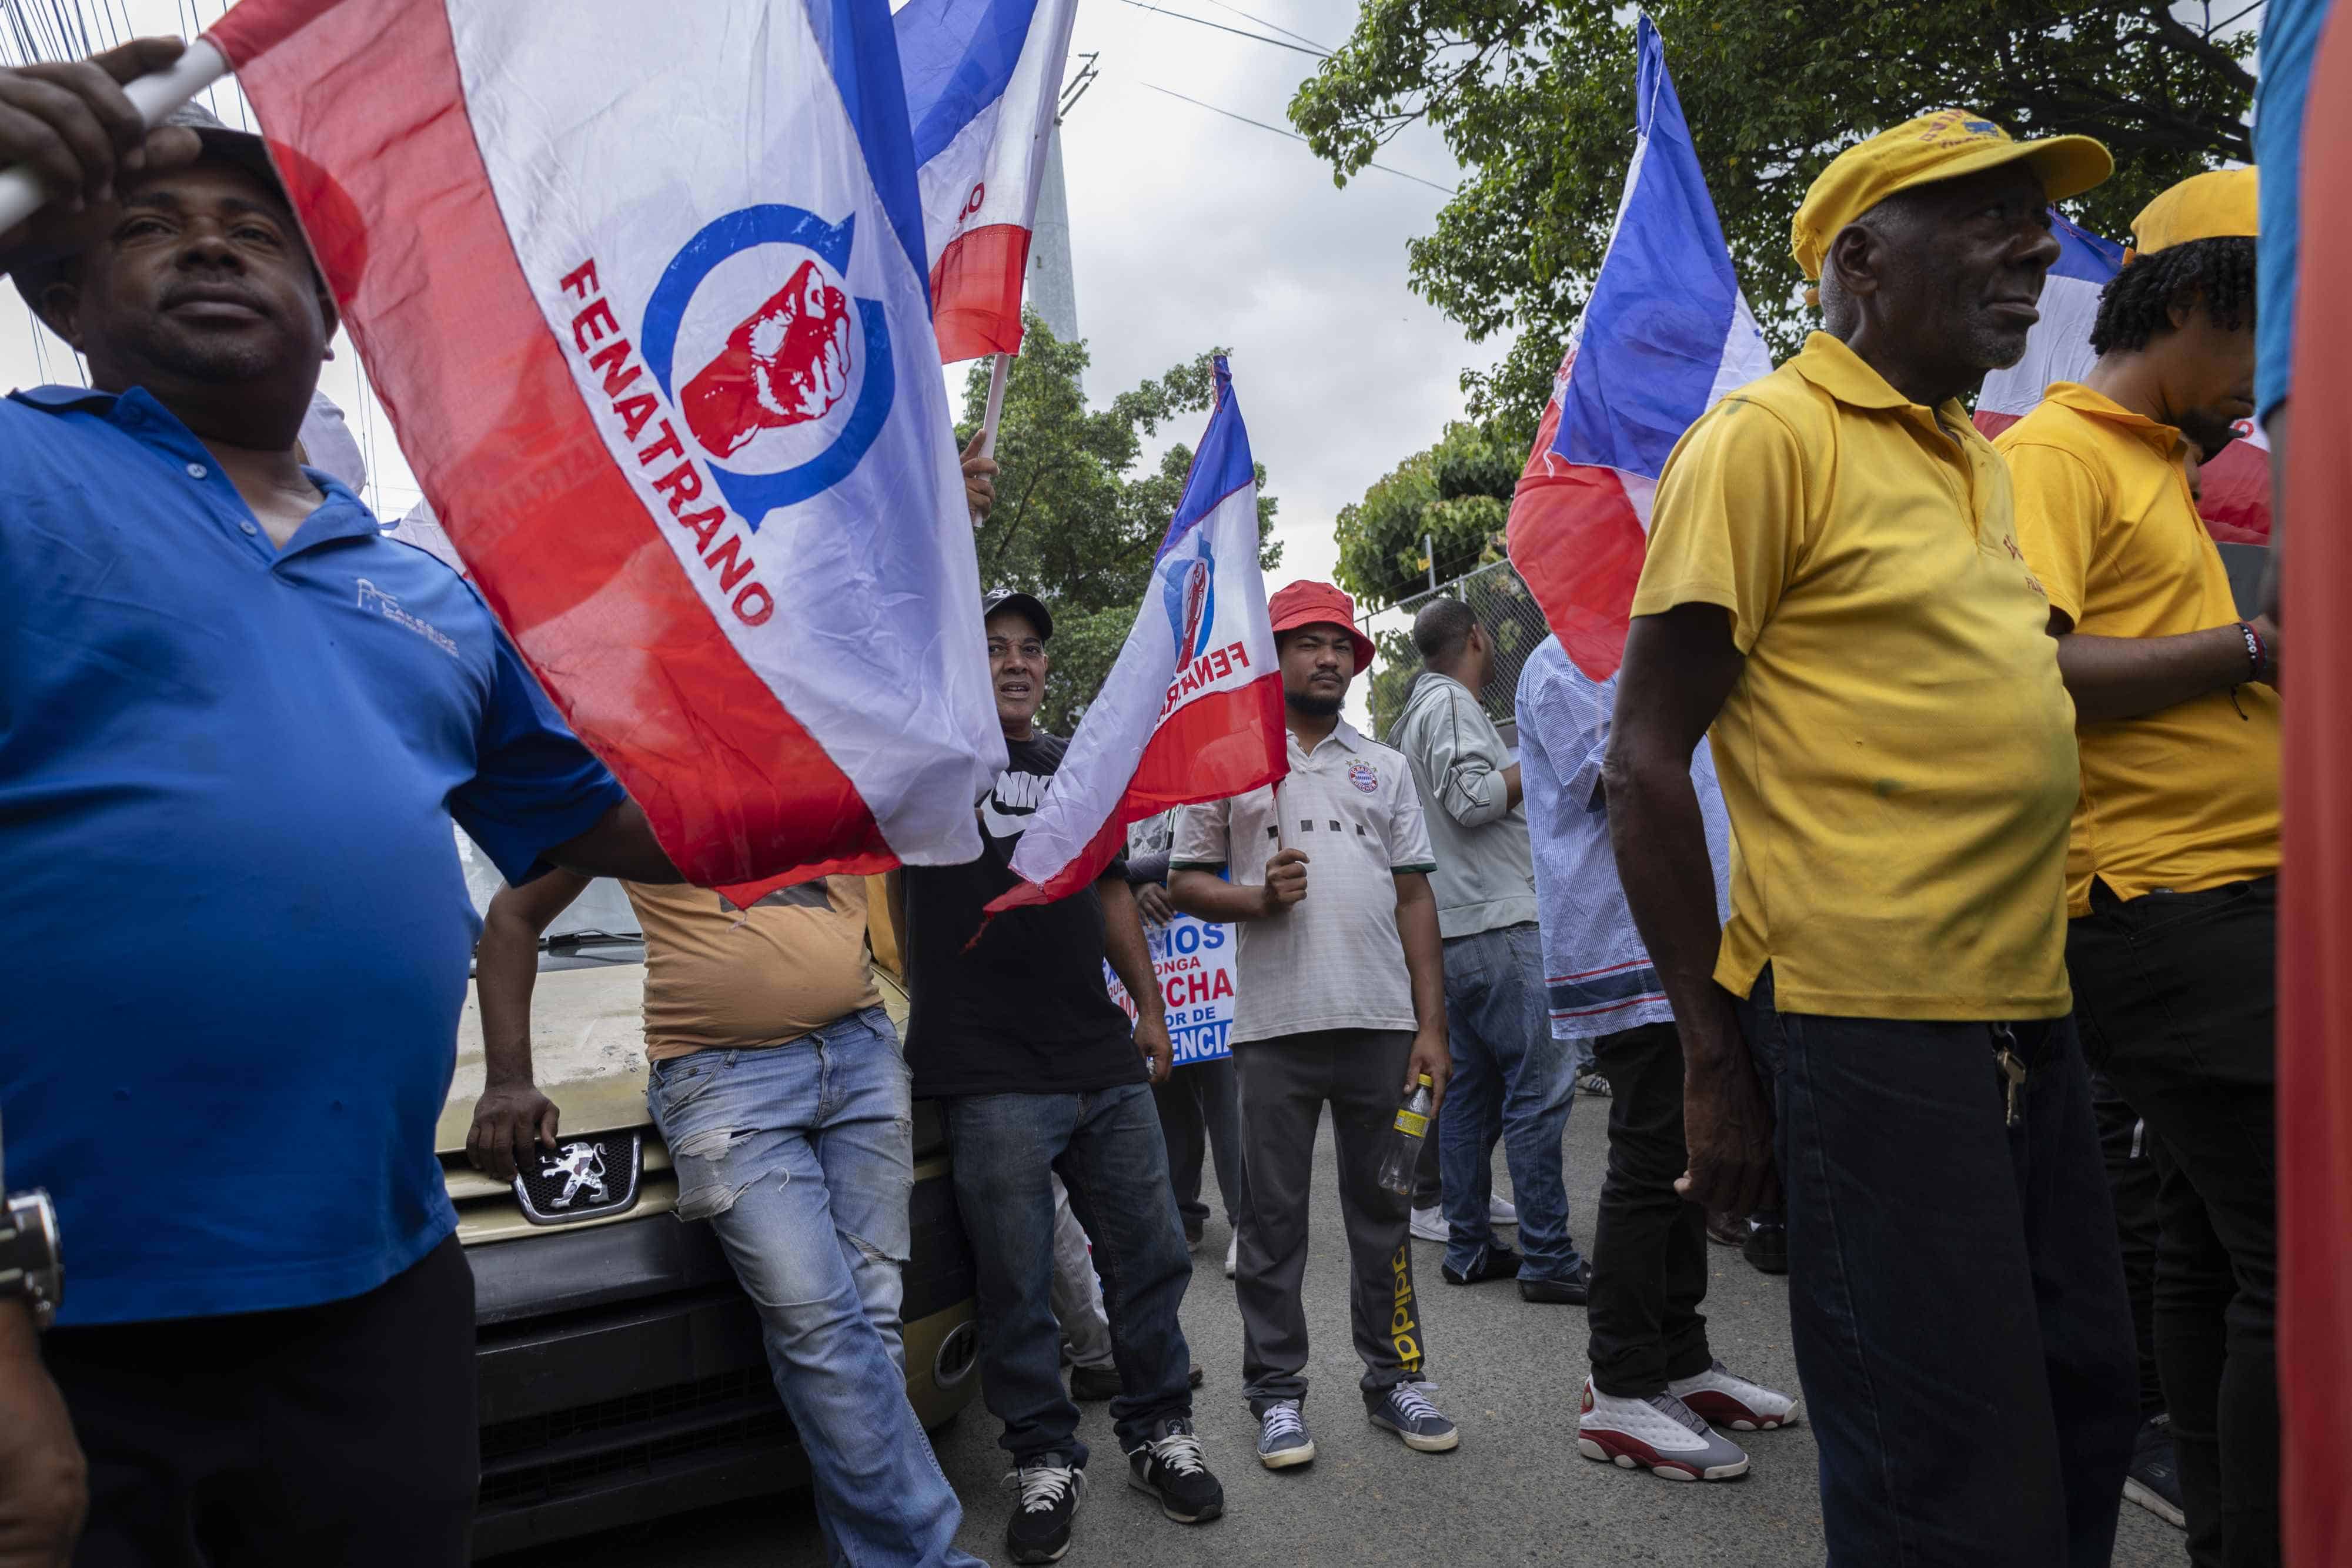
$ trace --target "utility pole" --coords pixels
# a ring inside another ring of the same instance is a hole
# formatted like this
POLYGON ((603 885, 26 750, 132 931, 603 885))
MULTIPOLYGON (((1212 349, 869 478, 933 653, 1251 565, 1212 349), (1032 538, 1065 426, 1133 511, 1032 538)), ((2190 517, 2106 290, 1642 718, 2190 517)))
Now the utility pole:
POLYGON ((1065 119, 1097 77, 1097 52, 1076 56, 1078 69, 1063 89, 1049 140, 1033 229, 1027 279, 1028 299, 1057 340, 1075 340, 1079 335, 1066 192, 1059 131, 1065 119))

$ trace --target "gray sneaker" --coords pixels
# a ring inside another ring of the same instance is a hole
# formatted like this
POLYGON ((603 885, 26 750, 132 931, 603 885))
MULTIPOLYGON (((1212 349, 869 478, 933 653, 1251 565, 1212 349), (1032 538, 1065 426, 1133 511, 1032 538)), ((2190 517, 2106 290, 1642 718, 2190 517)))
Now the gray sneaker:
POLYGON ((1664 1479, 1680 1481, 1727 1480, 1746 1474, 1749 1462, 1746 1452, 1711 1428, 1706 1421, 1670 1392, 1640 1398, 1609 1396, 1597 1390, 1588 1377, 1578 1429, 1577 1448, 1583 1458, 1628 1469, 1645 1469, 1664 1479))
POLYGON ((1372 1424, 1396 1433, 1408 1447, 1419 1451, 1434 1452, 1452 1450, 1459 1445, 1458 1428, 1425 1397, 1432 1390, 1428 1385, 1407 1382, 1391 1386, 1378 1403, 1368 1406, 1368 1418, 1372 1424))
POLYGON ((1302 1406, 1298 1400, 1275 1400, 1261 1416, 1261 1433, 1256 1450, 1262 1465, 1271 1470, 1308 1464, 1316 1458, 1316 1446, 1303 1420, 1302 1406))

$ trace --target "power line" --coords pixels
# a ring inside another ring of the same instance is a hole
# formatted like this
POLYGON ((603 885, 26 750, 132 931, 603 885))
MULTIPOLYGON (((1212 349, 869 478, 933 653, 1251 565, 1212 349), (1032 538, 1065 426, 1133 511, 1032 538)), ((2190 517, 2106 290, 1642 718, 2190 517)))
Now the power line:
POLYGON ((1329 51, 1233 27, 1188 14, 1168 10, 1142 0, 1122 0, 1127 4, 1147 11, 1241 37, 1318 58, 1330 58, 1329 51))
MULTIPOLYGON (((1250 118, 1172 90, 1147 82, 1139 82, 1143 87, 1244 123, 1302 142, 1307 142, 1308 139, 1294 131, 1250 118)), ((1459 194, 1458 190, 1374 161, 1369 167, 1412 181, 1452 196, 1459 194)))
POLYGON ((1310 37, 1227 4, 1223 0, 1208 0, 1209 4, 1235 16, 1240 16, 1271 31, 1281 34, 1329 54, 1329 48, 1310 37))

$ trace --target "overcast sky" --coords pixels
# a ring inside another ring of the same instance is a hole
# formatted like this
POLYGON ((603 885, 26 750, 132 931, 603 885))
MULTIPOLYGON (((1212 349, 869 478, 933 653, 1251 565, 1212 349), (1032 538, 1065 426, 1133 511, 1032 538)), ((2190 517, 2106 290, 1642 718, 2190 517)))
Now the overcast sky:
MULTIPOLYGON (((1237 392, 1279 508, 1286 562, 1268 588, 1298 577, 1330 575, 1334 515, 1403 457, 1430 444, 1462 407, 1461 371, 1493 363, 1507 344, 1475 345, 1406 287, 1405 241, 1432 228, 1444 192, 1371 169, 1340 191, 1306 145, 1151 90, 1163 88, 1276 127, 1315 58, 1113 0, 1080 0, 1073 52, 1098 52, 1100 75, 1063 127, 1080 329, 1095 355, 1087 392, 1097 403, 1217 343, 1231 347, 1237 392)), ((363 408, 347 342, 322 383, 373 444, 379 508, 396 517, 415 497, 384 418, 363 408)), ((51 338, 44 375, 28 313, 10 300, 0 306, 0 385, 79 379, 71 355, 51 338)), ((1231 0, 1253 16, 1329 47, 1343 40, 1355 13, 1348 0, 1231 0)), ((1381 161, 1447 187, 1457 172, 1436 136, 1418 131, 1391 145, 1381 161)), ((190 6, 207 24, 220 13, 220 0, 128 0, 128 13, 142 30, 185 33, 190 6)), ((1163 6, 1248 32, 1272 31, 1209 0, 1164 0, 1163 6)))

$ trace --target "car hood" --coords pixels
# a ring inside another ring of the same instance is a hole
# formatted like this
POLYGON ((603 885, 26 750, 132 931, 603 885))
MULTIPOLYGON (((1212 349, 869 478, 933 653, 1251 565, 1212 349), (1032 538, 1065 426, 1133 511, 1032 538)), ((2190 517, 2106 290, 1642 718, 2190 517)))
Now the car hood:
MULTIPOLYGON (((641 1018, 646 967, 642 963, 550 970, 538 975, 532 1000, 532 1061, 535 1083, 558 1107, 566 1134, 651 1126, 645 1098, 647 1070, 641 1018)), ((478 998, 470 983, 459 1029, 455 1075, 436 1128, 436 1152, 461 1159, 485 1074, 478 998)), ((908 1014, 908 1000, 893 972, 877 962, 873 975, 891 1019, 903 1030, 908 1014)))

